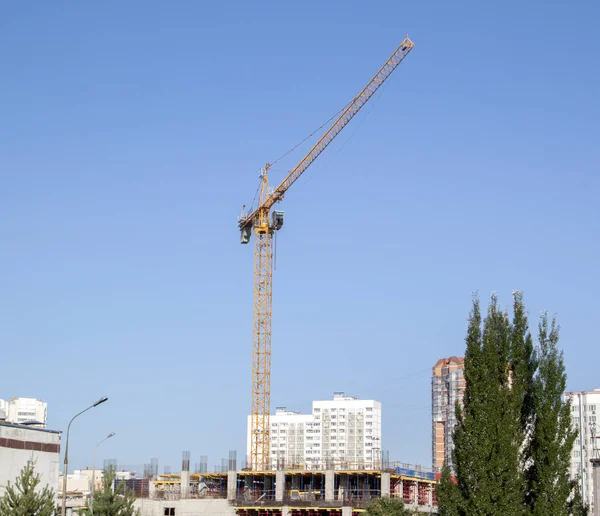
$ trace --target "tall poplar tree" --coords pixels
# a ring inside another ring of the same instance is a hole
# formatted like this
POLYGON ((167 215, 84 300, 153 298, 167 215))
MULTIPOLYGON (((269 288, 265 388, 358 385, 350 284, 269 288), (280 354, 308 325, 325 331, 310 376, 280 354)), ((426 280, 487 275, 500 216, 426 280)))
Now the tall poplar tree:
MULTIPOLYGON (((466 390, 464 397, 464 408, 458 411, 458 422, 454 434, 453 463, 456 471, 457 489, 460 494, 458 514, 467 515, 511 516, 523 514, 522 493, 523 479, 519 465, 522 442, 521 421, 522 405, 519 401, 523 389, 513 390, 515 365, 510 362, 517 354, 513 346, 513 330, 507 316, 499 309, 495 294, 491 300, 486 317, 482 325, 479 301, 475 298, 469 320, 469 326, 466 340, 465 371, 466 390)), ((445 507, 447 501, 442 494, 440 506, 445 507)), ((453 491, 451 486, 445 486, 449 494, 453 491)))
POLYGON ((528 447, 526 501, 532 515, 543 516, 550 514, 558 516, 568 516, 572 509, 569 505, 569 500, 573 495, 573 485, 569 477, 570 456, 577 433, 571 423, 571 405, 563 400, 566 384, 566 376, 562 352, 558 351, 559 328, 554 317, 549 323, 547 312, 542 316, 538 329, 539 351, 539 369, 534 381, 534 410, 528 447))
POLYGON ((546 313, 542 316, 538 329, 538 347, 534 348, 521 291, 513 295, 513 314, 512 323, 498 308, 497 298, 493 295, 485 320, 482 324, 478 300, 474 300, 466 341, 465 366, 466 389, 463 408, 457 407, 458 421, 454 434, 453 459, 457 483, 452 482, 448 468, 444 469, 438 492, 440 516, 502 515, 578 516, 587 514, 574 483, 569 477, 570 455, 576 435, 571 423, 570 404, 563 401, 566 384, 566 375, 562 354, 558 349, 559 329, 554 318, 549 324, 546 313))
POLYGON ((438 512, 439 516, 460 516, 464 513, 462 500, 462 496, 457 486, 452 479, 450 468, 445 464, 442 469, 440 482, 436 489, 438 504, 438 512))

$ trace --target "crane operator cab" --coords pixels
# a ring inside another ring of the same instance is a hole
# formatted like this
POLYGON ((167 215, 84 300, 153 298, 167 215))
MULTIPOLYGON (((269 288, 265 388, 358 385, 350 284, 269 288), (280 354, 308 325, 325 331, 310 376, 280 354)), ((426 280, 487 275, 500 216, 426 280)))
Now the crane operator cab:
POLYGON ((284 212, 282 211, 276 211, 278 210, 272 212, 272 227, 274 230, 278 230, 283 226, 284 220, 284 212))

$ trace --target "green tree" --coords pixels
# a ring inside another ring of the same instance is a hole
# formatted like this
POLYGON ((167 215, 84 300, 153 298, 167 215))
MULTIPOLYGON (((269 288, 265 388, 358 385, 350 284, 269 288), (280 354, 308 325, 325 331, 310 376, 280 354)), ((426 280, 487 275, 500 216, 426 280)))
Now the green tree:
MULTIPOLYGON (((513 318, 511 330, 512 343, 510 360, 511 388, 515 401, 520 407, 520 415, 521 431, 525 434, 529 431, 534 411, 534 379, 538 365, 537 354, 534 349, 533 339, 528 326, 528 321, 521 291, 514 291, 513 296, 513 318)), ((527 451, 524 449, 523 461, 527 460, 527 451)))
POLYGON ((562 398, 566 388, 566 376, 562 352, 558 351, 559 328, 554 317, 549 324, 548 314, 543 314, 538 328, 539 356, 538 372, 534 380, 534 410, 530 428, 530 438, 527 447, 528 451, 526 497, 526 501, 531 513, 536 516, 551 514, 558 516, 568 516, 573 509, 568 502, 575 495, 569 476, 570 456, 577 433, 572 426, 570 402, 565 403, 562 398))
POLYGON ((21 471, 20 475, 15 481, 14 485, 9 481, 7 485, 5 494, 0 499, 0 514, 3 516, 54 516, 56 512, 55 496, 53 490, 46 486, 41 490, 36 490, 41 481, 39 474, 35 474, 35 461, 29 460, 21 471))
POLYGON ((396 498, 379 498, 371 501, 367 506, 365 512, 365 516, 409 516, 414 513, 405 508, 403 501, 396 498))
POLYGON ((499 309, 497 298, 493 295, 483 325, 478 299, 474 299, 466 338, 465 371, 466 388, 463 409, 457 411, 458 422, 454 432, 454 443, 453 462, 456 473, 459 497, 454 492, 447 474, 440 488, 441 494, 440 507, 446 514, 504 516, 520 515, 524 513, 522 501, 523 474, 520 466, 521 448, 523 444, 521 415, 523 394, 528 390, 525 385, 515 389, 515 371, 523 369, 513 361, 525 353, 517 348, 520 342, 515 342, 515 334, 506 314, 499 309), (446 497, 447 493, 455 495, 446 497))
MULTIPOLYGON (((135 493, 127 489, 124 482, 119 482, 113 491, 115 473, 112 468, 103 475, 101 488, 94 493, 93 508, 93 512, 94 516, 134 516, 139 515, 139 511, 135 510, 133 506, 135 499, 135 493)), ((92 515, 91 509, 88 507, 85 511, 86 516, 92 515)))
POLYGON ((452 479, 450 469, 446 464, 442 469, 440 482, 436 492, 438 503, 438 512, 439 516, 459 516, 465 512, 462 509, 462 501, 460 492, 456 484, 452 479))
POLYGON ((571 423, 570 404, 562 400, 567 381, 562 353, 558 349, 559 329, 554 318, 549 324, 546 313, 542 316, 538 329, 538 346, 534 348, 521 291, 513 294, 513 322, 498 307, 497 297, 492 297, 485 320, 481 317, 478 299, 474 300, 466 339, 465 366, 466 390, 462 409, 457 407, 457 425, 454 431, 453 463, 457 481, 455 485, 445 467, 438 491, 439 509, 441 516, 489 515, 584 516, 587 512, 575 483, 569 479, 570 454, 576 435, 571 423))
POLYGON ((580 489, 579 478, 571 480, 572 497, 568 503, 570 516, 588 516, 589 512, 589 508, 584 502, 582 498, 580 489))

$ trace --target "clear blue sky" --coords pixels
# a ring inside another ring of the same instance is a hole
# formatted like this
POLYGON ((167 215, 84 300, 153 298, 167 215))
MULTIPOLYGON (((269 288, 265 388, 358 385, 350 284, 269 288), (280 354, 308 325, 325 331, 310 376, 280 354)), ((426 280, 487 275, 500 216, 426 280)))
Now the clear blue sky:
MULTIPOLYGON (((508 307, 513 289, 523 289, 534 328, 542 309, 558 314, 571 389, 600 388, 598 320, 600 208, 598 2, 356 2, 112 2, 4 2, 0 8, 0 264, 1 397, 32 396, 48 401, 50 428, 64 430, 71 416, 104 394, 111 400, 77 420, 72 428, 71 463, 74 468, 91 464, 94 444, 113 430, 118 436, 103 444, 99 458, 116 457, 120 464, 141 464, 153 457, 177 470, 183 450, 192 450, 191 464, 207 453, 211 467, 234 448, 243 456, 250 391, 253 247, 240 245, 235 221, 243 203, 250 203, 258 183, 257 170, 306 136, 356 94, 408 33, 417 45, 386 86, 290 191, 282 205, 287 219, 278 239, 274 296, 272 404, 309 412, 312 399, 329 398, 335 390, 383 401, 385 446, 392 459, 431 464, 430 370, 439 357, 462 354, 472 291, 479 291, 484 304, 493 290, 508 307)), ((302 156, 296 153, 273 173, 275 181, 302 156)))

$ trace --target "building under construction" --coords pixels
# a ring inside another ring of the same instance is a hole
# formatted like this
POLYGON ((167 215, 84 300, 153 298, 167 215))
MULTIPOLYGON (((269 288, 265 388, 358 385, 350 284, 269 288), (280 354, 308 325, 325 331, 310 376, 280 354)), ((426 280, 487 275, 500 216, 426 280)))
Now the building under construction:
POLYGON ((320 469, 272 469, 261 472, 234 469, 227 471, 194 473, 190 472, 189 452, 184 452, 181 473, 174 474, 168 473, 160 474, 149 480, 147 495, 139 496, 136 505, 147 516, 170 514, 200 514, 210 507, 210 512, 244 516, 327 515, 331 516, 357 514, 364 511, 367 504, 374 499, 384 497, 401 499, 409 507, 435 514, 437 508, 436 491, 438 476, 432 470, 401 463, 384 464, 381 469, 361 469, 333 470, 322 464, 320 469))

